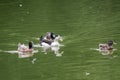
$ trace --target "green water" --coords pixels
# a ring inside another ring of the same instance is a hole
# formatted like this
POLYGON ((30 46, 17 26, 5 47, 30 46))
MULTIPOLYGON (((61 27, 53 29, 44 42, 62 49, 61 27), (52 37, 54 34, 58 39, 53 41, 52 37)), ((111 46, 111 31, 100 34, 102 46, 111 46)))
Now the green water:
POLYGON ((118 0, 1 0, 0 3, 0 51, 1 49, 0 56, 0 80, 119 80, 120 76, 119 65, 120 67, 119 59, 120 61, 119 54, 120 50, 119 49, 120 37, 119 39, 120 33, 120 1, 118 0), (17 50, 17 46, 18 42, 25 43, 26 45, 29 41, 33 41, 35 44, 39 44, 37 38, 49 31, 52 31, 64 37, 63 45, 66 45, 60 49, 65 52, 62 57, 56 57, 51 51, 46 55, 42 53, 39 48, 34 48, 40 51, 32 57, 37 58, 34 65, 31 62, 31 58, 19 59, 17 54, 10 54, 2 51, 17 50), (113 40, 118 44, 114 46, 118 50, 114 52, 113 56, 117 56, 115 58, 108 56, 103 56, 98 52, 89 48, 98 48, 98 44, 106 42, 111 39, 113 40), (87 76, 86 73, 91 73, 87 76))

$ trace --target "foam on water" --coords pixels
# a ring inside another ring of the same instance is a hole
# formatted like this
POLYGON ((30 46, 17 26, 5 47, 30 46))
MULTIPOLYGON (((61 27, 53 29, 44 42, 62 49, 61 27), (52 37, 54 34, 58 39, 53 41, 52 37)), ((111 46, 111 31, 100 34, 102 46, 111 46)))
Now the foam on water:
MULTIPOLYGON (((16 50, 13 50, 7 51, 0 50, 0 52, 3 52, 13 54, 17 54, 20 53, 16 50)), ((37 50, 33 50, 32 54, 33 53, 37 53, 39 51, 37 50)))
POLYGON ((88 76, 91 74, 88 72, 85 73, 87 77, 88 76))
POLYGON ((19 52, 15 50, 10 50, 12 51, 2 51, 4 52, 12 54, 15 54, 19 52))
POLYGON ((24 5, 20 4, 19 3, 19 7, 22 7, 24 5))
POLYGON ((56 54, 56 57, 61 57, 64 52, 65 51, 60 52, 62 53, 56 54))
POLYGON ((37 58, 35 58, 31 61, 32 63, 33 64, 34 64, 37 58))
POLYGON ((18 54, 18 58, 25 58, 30 57, 34 55, 34 53, 38 53, 38 50, 33 50, 33 52, 31 53, 23 53, 16 50, 13 50, 9 51, 1 51, 4 52, 12 54, 18 54))
POLYGON ((15 54, 19 52, 16 50, 6 51, 0 50, 0 52, 10 53, 11 54, 15 54))
POLYGON ((36 44, 36 46, 34 43, 34 47, 38 48, 39 46, 40 48, 40 44, 36 44))
POLYGON ((97 48, 90 48, 90 50, 94 50, 99 51, 101 50, 97 48))
MULTIPOLYGON (((102 51, 100 49, 96 48, 90 48, 91 50, 102 51)), ((113 51, 116 51, 118 49, 113 49, 113 51)))

